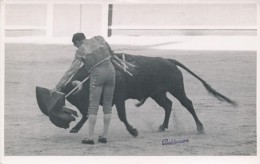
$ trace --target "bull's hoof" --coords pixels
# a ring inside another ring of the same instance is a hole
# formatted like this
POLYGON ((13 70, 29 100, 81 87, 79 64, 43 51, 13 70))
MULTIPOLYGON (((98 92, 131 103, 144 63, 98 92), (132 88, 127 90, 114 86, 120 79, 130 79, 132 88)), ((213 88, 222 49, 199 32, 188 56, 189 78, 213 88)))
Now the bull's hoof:
POLYGON ((138 135, 138 130, 135 128, 133 128, 133 129, 129 131, 131 135, 133 135, 135 137, 139 136, 138 135))
POLYGON ((160 127, 159 125, 158 132, 164 132, 165 130, 165 126, 161 125, 160 127))
POLYGON ((205 132, 204 133, 204 128, 202 127, 198 127, 197 130, 198 134, 204 134, 205 132))
POLYGON ((75 128, 74 128, 70 130, 70 133, 78 133, 79 129, 75 128))

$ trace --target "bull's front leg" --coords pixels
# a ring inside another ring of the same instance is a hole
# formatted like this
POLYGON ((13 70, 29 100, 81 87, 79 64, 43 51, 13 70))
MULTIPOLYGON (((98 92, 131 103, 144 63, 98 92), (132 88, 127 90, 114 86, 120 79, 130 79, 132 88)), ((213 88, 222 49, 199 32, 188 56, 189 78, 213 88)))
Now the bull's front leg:
POLYGON ((82 127, 86 121, 87 121, 88 117, 87 115, 83 115, 80 121, 78 122, 80 123, 75 124, 77 125, 73 127, 70 131, 70 133, 77 133, 82 127))
POLYGON ((125 104, 125 102, 124 101, 120 101, 120 102, 116 104, 116 108, 118 113, 119 118, 125 125, 129 133, 135 137, 138 136, 138 130, 129 124, 126 117, 125 104))

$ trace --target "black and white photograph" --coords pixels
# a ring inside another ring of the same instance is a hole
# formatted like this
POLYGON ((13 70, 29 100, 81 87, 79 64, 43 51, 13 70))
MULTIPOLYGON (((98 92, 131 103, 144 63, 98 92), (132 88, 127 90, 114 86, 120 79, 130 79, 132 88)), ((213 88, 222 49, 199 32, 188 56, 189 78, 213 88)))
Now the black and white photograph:
POLYGON ((260 0, 254 0, 87 0, 1 0, 0 20, 1 76, 1 154, 0 163, 6 164, 21 163, 142 163, 221 163, 256 164, 260 162, 257 140, 259 139, 257 127, 259 120, 257 89, 258 77, 259 52, 260 0))

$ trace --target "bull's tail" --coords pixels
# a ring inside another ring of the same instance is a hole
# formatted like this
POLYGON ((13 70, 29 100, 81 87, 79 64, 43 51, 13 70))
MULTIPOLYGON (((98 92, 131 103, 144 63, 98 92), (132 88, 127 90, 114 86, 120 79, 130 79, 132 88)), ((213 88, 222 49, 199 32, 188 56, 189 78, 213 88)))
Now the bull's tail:
POLYGON ((221 101, 225 101, 235 106, 237 106, 237 103, 234 101, 233 101, 225 96, 218 92, 214 89, 205 81, 189 69, 181 63, 176 60, 170 59, 168 60, 170 61, 176 65, 182 68, 198 79, 200 81, 201 81, 204 86, 208 92, 221 101))

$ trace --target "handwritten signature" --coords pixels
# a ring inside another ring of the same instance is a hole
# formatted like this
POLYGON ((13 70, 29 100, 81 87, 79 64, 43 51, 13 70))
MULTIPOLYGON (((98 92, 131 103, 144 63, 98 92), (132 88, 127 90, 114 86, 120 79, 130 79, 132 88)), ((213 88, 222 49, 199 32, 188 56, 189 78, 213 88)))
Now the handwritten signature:
POLYGON ((189 139, 175 140, 177 139, 163 139, 162 141, 162 145, 173 145, 181 143, 188 143, 189 141, 189 139))

